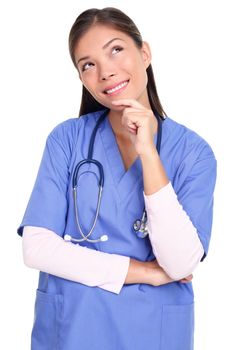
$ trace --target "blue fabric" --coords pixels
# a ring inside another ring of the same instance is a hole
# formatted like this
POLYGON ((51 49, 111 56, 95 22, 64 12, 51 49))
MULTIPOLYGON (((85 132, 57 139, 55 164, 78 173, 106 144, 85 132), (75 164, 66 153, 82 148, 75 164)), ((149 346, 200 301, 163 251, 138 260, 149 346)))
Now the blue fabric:
MULTIPOLYGON (((194 300, 192 283, 184 284, 176 282, 157 287, 145 284, 124 285, 119 295, 109 292, 98 287, 90 287, 40 272, 38 288, 36 292, 35 316, 32 334, 32 350, 58 349, 63 350, 89 349, 134 350, 150 349, 157 350, 192 350, 194 329, 194 300)), ((87 157, 91 133, 101 112, 96 112, 77 119, 71 119, 57 126, 48 137, 38 175, 22 222, 17 232, 22 235, 22 228, 26 225, 41 226, 53 230, 59 235, 70 234, 74 237, 81 238, 75 223, 72 190, 72 176, 76 163, 87 157)), ((144 206, 142 168, 139 156, 126 172, 110 123, 107 117, 97 132, 93 157, 101 162, 104 169, 105 181, 99 218, 91 238, 97 238, 106 233, 109 237, 109 241, 92 244, 85 241, 79 244, 91 249, 128 256, 143 261, 148 261, 155 258, 148 238, 144 239, 138 238, 132 227, 135 219, 141 217, 144 206)), ((169 117, 163 123, 163 135, 160 156, 168 176, 181 203, 197 229, 206 254, 208 253, 212 222, 213 194, 216 178, 216 160, 212 150, 205 140, 184 126, 177 123, 169 117)), ((89 232, 96 210, 98 190, 98 173, 93 164, 81 168, 78 180, 78 206, 81 225, 84 232, 89 232)))

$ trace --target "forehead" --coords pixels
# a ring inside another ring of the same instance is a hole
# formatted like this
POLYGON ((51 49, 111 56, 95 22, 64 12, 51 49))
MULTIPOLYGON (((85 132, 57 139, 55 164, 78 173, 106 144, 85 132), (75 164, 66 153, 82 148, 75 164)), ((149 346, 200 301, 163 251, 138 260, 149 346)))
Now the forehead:
POLYGON ((132 38, 128 35, 121 31, 110 26, 98 24, 94 25, 81 37, 76 45, 75 50, 75 55, 76 57, 84 54, 89 54, 93 51, 94 52, 99 49, 102 49, 105 44, 111 40, 115 38, 117 38, 126 43, 131 45, 135 43, 134 42, 132 38))

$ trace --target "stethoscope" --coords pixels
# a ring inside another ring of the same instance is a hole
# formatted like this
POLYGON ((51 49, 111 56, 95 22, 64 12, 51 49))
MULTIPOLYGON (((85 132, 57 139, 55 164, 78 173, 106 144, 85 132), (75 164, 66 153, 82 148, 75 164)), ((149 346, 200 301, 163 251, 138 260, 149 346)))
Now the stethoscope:
MULTIPOLYGON (((104 182, 104 172, 102 164, 99 161, 92 158, 93 154, 93 150, 96 133, 100 125, 109 113, 109 110, 105 110, 101 115, 98 120, 91 136, 88 152, 88 156, 87 159, 84 159, 77 164, 75 168, 72 180, 73 196, 74 201, 75 219, 77 227, 82 237, 83 238, 77 239, 67 234, 64 236, 64 240, 70 242, 81 242, 86 241, 92 243, 103 242, 108 240, 108 235, 103 235, 96 239, 91 239, 89 238, 95 228, 99 213, 104 182), (88 164, 90 163, 94 164, 98 168, 99 174, 99 186, 97 207, 93 223, 89 233, 85 235, 81 228, 80 223, 78 212, 77 201, 78 175, 80 169, 84 164, 88 164)), ((137 219, 133 224, 133 228, 139 238, 145 238, 149 233, 147 225, 147 214, 144 206, 143 214, 141 219, 137 219)), ((157 139, 156 148, 159 155, 160 151, 162 136, 162 120, 160 116, 156 116, 158 123, 157 139)))

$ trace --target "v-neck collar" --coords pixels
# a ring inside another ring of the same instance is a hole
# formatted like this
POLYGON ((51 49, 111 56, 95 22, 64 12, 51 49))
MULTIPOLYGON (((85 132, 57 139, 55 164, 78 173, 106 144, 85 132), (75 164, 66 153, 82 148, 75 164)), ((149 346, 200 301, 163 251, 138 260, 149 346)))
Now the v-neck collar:
MULTIPOLYGON (((121 200, 123 200, 129 196, 129 194, 138 189, 138 185, 143 191, 143 181, 142 166, 141 161, 139 155, 126 171, 124 165, 121 155, 116 139, 114 132, 107 116, 104 121, 100 124, 99 130, 102 142, 105 152, 108 164, 112 177, 114 185, 121 200)), ((156 132, 154 139, 155 145, 157 140, 157 133, 156 132)))

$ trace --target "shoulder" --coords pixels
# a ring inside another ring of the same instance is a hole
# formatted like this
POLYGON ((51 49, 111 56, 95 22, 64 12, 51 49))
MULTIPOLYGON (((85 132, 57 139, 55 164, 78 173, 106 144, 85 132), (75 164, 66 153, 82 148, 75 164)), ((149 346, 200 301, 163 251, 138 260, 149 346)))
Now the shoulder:
POLYGON ((100 112, 93 112, 74 118, 70 118, 58 124, 52 129, 47 138, 47 140, 58 144, 63 148, 72 151, 73 147, 75 147, 77 143, 80 132, 82 133, 84 130, 84 128, 88 128, 96 123, 96 121, 100 112))
POLYGON ((177 154, 179 154, 181 158, 186 158, 187 156, 192 154, 194 158, 199 158, 200 156, 205 157, 209 157, 215 159, 214 151, 206 139, 193 130, 182 124, 177 122, 171 118, 167 117, 164 122, 165 128, 167 132, 169 143, 172 147, 177 149, 177 154))
POLYGON ((187 127, 186 126, 175 121, 169 117, 167 117, 164 122, 163 134, 164 138, 164 148, 162 147, 164 154, 164 159, 169 161, 171 169, 171 177, 177 192, 186 180, 189 178, 203 178, 208 172, 210 179, 216 179, 217 163, 213 149, 205 139, 196 132, 187 127))

